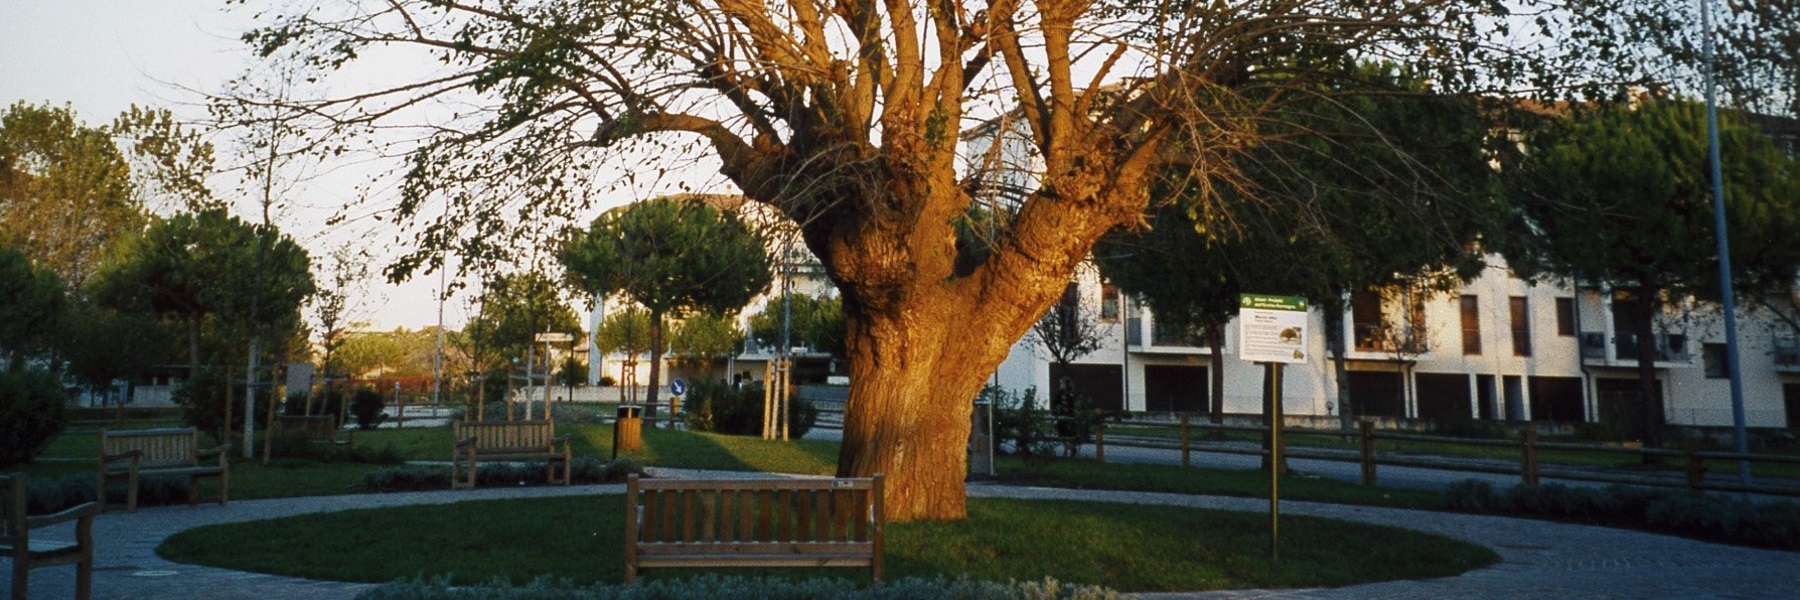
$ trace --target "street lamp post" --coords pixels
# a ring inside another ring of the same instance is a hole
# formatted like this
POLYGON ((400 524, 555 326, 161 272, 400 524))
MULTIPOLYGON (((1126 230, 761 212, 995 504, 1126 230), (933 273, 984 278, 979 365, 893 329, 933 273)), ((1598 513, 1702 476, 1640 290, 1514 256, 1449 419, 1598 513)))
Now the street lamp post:
POLYGON ((1730 386, 1735 452, 1740 455, 1737 462, 1739 482, 1747 486, 1751 481, 1748 461, 1741 456, 1748 453, 1745 412, 1735 309, 1727 228, 1714 76, 1713 37, 1710 0, 1699 0, 1702 14, 1703 54, 1705 66, 1705 83, 1709 157, 1715 220, 1719 276, 1727 342, 1726 347, 1726 365, 1730 386))

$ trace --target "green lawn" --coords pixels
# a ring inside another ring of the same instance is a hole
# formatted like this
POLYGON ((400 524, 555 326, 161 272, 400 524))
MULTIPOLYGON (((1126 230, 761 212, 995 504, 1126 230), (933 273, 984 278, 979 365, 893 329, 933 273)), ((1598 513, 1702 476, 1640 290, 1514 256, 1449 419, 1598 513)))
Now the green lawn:
MULTIPOLYGON (((1282 562, 1269 561, 1266 515, 1156 506, 1125 506, 1107 503, 972 499, 967 521, 890 525, 886 555, 889 577, 950 575, 989 580, 1038 580, 1049 576, 1065 582, 1099 584, 1123 591, 1171 591, 1338 586, 1371 581, 1449 576, 1496 562, 1498 556, 1475 545, 1409 531, 1304 517, 1283 518, 1282 562)), ((340 512, 198 528, 172 536, 157 552, 170 560, 244 570, 334 580, 382 582, 404 577, 452 574, 456 583, 467 584, 503 577, 522 583, 543 575, 585 582, 622 580, 624 503, 619 494, 474 502, 340 512)), ((789 576, 862 576, 855 570, 771 570, 789 576)), ((650 571, 651 578, 699 573, 695 570, 650 571)), ((752 575, 760 570, 727 571, 752 575)))

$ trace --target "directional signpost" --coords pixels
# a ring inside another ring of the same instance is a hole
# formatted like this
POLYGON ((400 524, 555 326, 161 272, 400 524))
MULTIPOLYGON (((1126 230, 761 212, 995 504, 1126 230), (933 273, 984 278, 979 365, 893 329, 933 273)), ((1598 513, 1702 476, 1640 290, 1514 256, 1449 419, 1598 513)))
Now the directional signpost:
POLYGON ((1278 560, 1279 505, 1279 480, 1281 468, 1282 368, 1284 364, 1303 364, 1307 361, 1308 343, 1308 318, 1307 301, 1304 297, 1249 294, 1240 294, 1240 354, 1243 359, 1264 364, 1269 383, 1270 455, 1271 484, 1270 503, 1272 560, 1278 560))

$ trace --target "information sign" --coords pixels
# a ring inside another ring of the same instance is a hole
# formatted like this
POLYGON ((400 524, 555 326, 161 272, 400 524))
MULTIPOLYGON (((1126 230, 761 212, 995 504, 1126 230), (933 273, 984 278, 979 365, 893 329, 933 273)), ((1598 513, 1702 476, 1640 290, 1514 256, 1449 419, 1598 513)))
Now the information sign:
POLYGON ((1304 297, 1252 294, 1240 294, 1240 356, 1246 361, 1292 364, 1305 363, 1307 359, 1308 341, 1308 322, 1307 301, 1304 297))

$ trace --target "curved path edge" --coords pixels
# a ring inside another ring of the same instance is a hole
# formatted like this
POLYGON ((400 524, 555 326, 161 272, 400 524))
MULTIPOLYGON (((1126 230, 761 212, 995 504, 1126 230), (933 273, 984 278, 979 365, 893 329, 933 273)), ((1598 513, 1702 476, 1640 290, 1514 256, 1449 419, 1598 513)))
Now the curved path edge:
MULTIPOLYGON (((1599 598, 1679 598, 1754 599, 1800 596, 1800 554, 1721 545, 1644 532, 1513 518, 1302 502, 1282 502, 1283 514, 1317 516, 1424 531, 1484 545, 1502 556, 1499 563, 1458 576, 1425 580, 1401 580, 1329 589, 1257 590, 1140 594, 1145 600, 1279 598, 1284 599, 1599 598)), ((228 505, 148 507, 135 514, 110 513, 95 521, 96 557, 95 598, 224 600, 239 599, 336 600, 350 598, 373 586, 251 573, 171 562, 157 556, 154 549, 173 533, 207 525, 364 508, 443 504, 472 500, 623 493, 621 484, 562 487, 491 488, 457 492, 435 491, 235 501, 228 505)), ((970 483, 970 497, 1082 500, 1167 505, 1258 512, 1267 510, 1266 499, 1031 487, 970 483)), ((32 572, 29 598, 73 598, 73 567, 46 567, 32 572)), ((780 475, 652 469, 665 476, 776 477, 780 475)), ((0 578, 10 584, 10 568, 0 578)))

